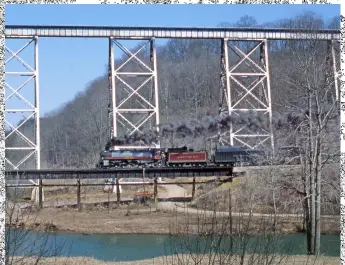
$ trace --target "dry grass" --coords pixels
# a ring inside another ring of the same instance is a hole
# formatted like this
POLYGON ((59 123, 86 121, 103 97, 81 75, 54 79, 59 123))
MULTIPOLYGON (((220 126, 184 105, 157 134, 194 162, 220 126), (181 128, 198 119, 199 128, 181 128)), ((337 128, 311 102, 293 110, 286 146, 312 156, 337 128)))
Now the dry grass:
MULTIPOLYGON (((169 179, 163 180, 170 183, 186 182, 190 182, 194 179, 190 177, 177 177, 173 179, 169 179)), ((211 184, 197 184, 196 187, 196 191, 195 195, 198 196, 204 194, 205 187, 211 184)), ((179 186, 180 186, 186 190, 186 196, 191 196, 192 194, 192 184, 179 184, 179 186)), ((197 177, 196 180, 196 182, 202 182, 213 181, 217 179, 217 177, 197 177)), ((219 177, 222 178, 226 179, 229 177, 219 177)))
MULTIPOLYGON (((64 204, 69 205, 77 203, 77 187, 44 187, 44 207, 52 207, 61 206, 64 204)), ((110 193, 104 188, 108 186, 104 186, 86 187, 81 187, 81 203, 90 204, 88 205, 95 204, 104 203, 117 201, 117 197, 116 193, 110 193)), ((133 199, 135 192, 144 190, 153 192, 153 186, 146 186, 144 189, 142 185, 138 185, 134 186, 122 186, 121 200, 127 202, 133 199)), ((28 199, 30 199, 32 189, 26 189, 25 193, 21 192, 15 199, 12 199, 12 201, 18 203, 34 203, 28 199)), ((54 180, 49 182, 49 184, 70 184, 74 181, 54 180)), ((164 187, 158 185, 158 197, 164 196, 167 191, 164 187)), ((110 186, 111 190, 113 188, 110 186)))
POLYGON ((241 179, 240 178, 237 178, 233 179, 233 182, 228 182, 223 184, 216 188, 216 191, 222 191, 226 190, 227 191, 229 189, 233 190, 237 188, 241 183, 241 179))
MULTIPOLYGON (((116 209, 109 209, 105 207, 98 207, 88 208, 79 213, 76 209, 65 208, 67 209, 46 208, 37 213, 34 212, 23 218, 27 227, 31 227, 35 223, 45 226, 47 225, 55 227, 59 231, 63 231, 92 234, 95 233, 107 233, 111 234, 116 233, 167 234, 172 231, 179 225, 183 225, 188 221, 191 226, 191 232, 197 229, 198 220, 197 215, 192 213, 156 210, 155 205, 143 206, 135 204, 130 205, 116 206, 116 209)), ((300 231, 302 224, 301 220, 291 217, 283 217, 279 219, 279 224, 277 228, 277 232, 290 234, 300 231)), ((322 222, 322 231, 329 233, 339 228, 339 218, 335 220, 331 219, 322 222)), ((258 233, 257 229, 262 221, 260 216, 252 218, 251 230, 254 235, 258 233)), ((241 218, 245 221, 247 217, 234 216, 234 224, 241 218)), ((218 218, 220 223, 222 218, 220 215, 218 218)))
MULTIPOLYGON (((95 204, 109 201, 112 202, 117 200, 117 193, 112 193, 104 192, 101 190, 86 191, 83 187, 81 190, 81 203, 89 203, 87 204, 95 203, 95 204)), ((71 192, 60 194, 45 194, 45 203, 49 206, 53 206, 58 203, 64 203, 62 202, 71 203, 77 203, 77 196, 76 191, 69 191, 71 192)), ((148 186, 143 188, 139 184, 138 186, 129 188, 125 187, 122 187, 121 200, 125 201, 132 200, 136 191, 142 191, 144 190, 153 192, 153 186, 148 186)), ((158 197, 166 193, 166 189, 163 187, 158 187, 158 197)))
MULTIPOLYGON (((154 259, 149 259, 136 261, 118 262, 107 262, 91 258, 83 257, 64 258, 49 258, 45 259, 38 263, 40 265, 46 264, 47 265, 77 265, 81 264, 86 265, 169 265, 170 256, 166 261, 164 257, 158 257, 154 259)), ((271 264, 276 265, 280 264, 285 265, 339 265, 339 258, 329 257, 320 257, 315 260, 315 258, 306 256, 290 256, 287 260, 281 263, 277 262, 271 264)), ((25 264, 30 265, 36 264, 34 259, 25 258, 25 264)), ((183 263, 183 265, 194 265, 194 263, 183 263)), ((208 259, 206 263, 206 261, 199 265, 208 264, 208 259)), ((239 264, 235 259, 233 264, 239 264)), ((248 261, 243 264, 248 265, 248 261)))
MULTIPOLYGON (((60 186, 52 187, 44 187, 44 193, 45 201, 47 202, 59 200, 70 200, 76 202, 77 194, 77 186, 60 186)), ((99 186, 81 186, 81 198, 82 202, 91 202, 92 200, 101 201, 106 201, 108 198, 108 189, 114 188, 110 185, 103 185, 99 186)), ((126 199, 133 198, 135 192, 143 189, 148 190, 153 190, 153 186, 133 185, 135 186, 121 186, 122 190, 121 197, 126 199)), ((32 188, 24 188, 16 191, 16 202, 22 202, 31 197, 32 188)), ((66 179, 68 180, 44 180, 43 184, 55 185, 72 184, 76 185, 76 180, 66 179)), ((104 180, 94 179, 96 180, 81 180, 82 184, 104 184, 104 180)), ((158 185, 158 194, 164 194, 167 190, 163 187, 158 185)), ((116 199, 116 193, 110 193, 111 200, 116 199)))
MULTIPOLYGON (((217 201, 217 211, 226 211, 228 207, 228 189, 231 189, 233 205, 237 205, 243 211, 248 212, 252 209, 255 213, 274 213, 274 204, 271 190, 275 189, 275 202, 278 213, 293 214, 302 214, 304 210, 302 202, 303 198, 301 194, 297 192, 302 190, 301 186, 302 184, 300 175, 302 170, 298 166, 288 167, 278 167, 246 168, 244 177, 235 178, 232 183, 226 183, 218 187, 214 183, 200 185, 197 190, 197 197, 193 203, 193 207, 202 208, 206 208, 213 211, 214 202, 217 201)), ((323 194, 322 211, 322 215, 339 215, 339 202, 337 202, 339 193, 336 189, 338 186, 335 181, 337 178, 331 168, 338 165, 326 165, 323 172, 323 177, 328 185, 323 185, 322 190, 323 194)))
MULTIPOLYGON (((164 234, 168 233, 170 224, 175 221, 176 214, 172 213, 157 212, 155 206, 147 206, 145 207, 133 204, 126 206, 120 206, 116 209, 108 209, 104 207, 96 207, 85 209, 82 213, 74 209, 66 209, 46 208, 37 213, 31 213, 27 219, 25 216, 26 226, 30 226, 34 223, 45 224, 53 224, 60 231, 74 232, 91 234, 96 233, 134 233, 157 234, 164 234)), ((182 214, 178 219, 184 219, 182 214)))

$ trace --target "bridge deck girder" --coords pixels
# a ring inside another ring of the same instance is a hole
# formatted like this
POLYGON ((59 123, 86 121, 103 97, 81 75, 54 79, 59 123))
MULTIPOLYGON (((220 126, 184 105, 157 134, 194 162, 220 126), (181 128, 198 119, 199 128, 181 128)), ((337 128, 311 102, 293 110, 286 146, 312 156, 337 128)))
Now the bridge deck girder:
POLYGON ((187 28, 165 27, 117 27, 95 26, 55 26, 47 25, 43 26, 25 25, 7 25, 5 28, 5 38, 19 38, 36 36, 41 37, 88 37, 107 38, 111 37, 129 39, 153 38, 178 38, 201 39, 218 39, 227 38, 243 40, 258 39, 285 40, 294 39, 341 40, 340 30, 310 30, 274 29, 252 28, 187 28))

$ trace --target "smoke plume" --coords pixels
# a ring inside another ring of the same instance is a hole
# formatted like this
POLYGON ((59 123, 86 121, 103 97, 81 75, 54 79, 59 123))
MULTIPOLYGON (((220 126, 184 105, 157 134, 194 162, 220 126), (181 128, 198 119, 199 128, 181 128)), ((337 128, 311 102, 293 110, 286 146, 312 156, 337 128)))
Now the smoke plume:
POLYGON ((222 117, 220 115, 214 116, 206 116, 201 119, 191 119, 180 122, 170 122, 165 124, 158 125, 159 131, 146 129, 140 133, 136 131, 130 135, 124 135, 126 136, 111 139, 106 145, 106 149, 108 149, 112 146, 117 145, 131 145, 142 141, 145 145, 149 145, 157 140, 161 137, 167 137, 175 133, 175 137, 181 138, 192 137, 196 138, 207 134, 216 133, 220 131, 228 130, 232 124, 245 125, 251 130, 254 131, 259 129, 263 129, 267 130, 269 127, 269 119, 263 113, 252 111, 246 113, 242 113, 239 115, 226 116, 222 117))
MULTIPOLYGON (((112 139, 106 144, 106 150, 115 145, 130 145, 138 143, 142 141, 145 145, 149 145, 157 141, 161 137, 170 137, 173 133, 175 137, 180 138, 192 137, 195 138, 209 134, 215 134, 219 131, 222 132, 230 129, 231 124, 236 125, 240 125, 246 127, 253 132, 262 129, 269 132, 270 124, 268 115, 261 112, 253 111, 248 111, 238 115, 226 116, 206 116, 201 119, 190 119, 179 122, 171 122, 159 125, 159 131, 146 129, 142 133, 135 131, 132 135, 112 139)), ((272 116, 272 125, 275 130, 300 130, 300 125, 309 114, 308 110, 297 112, 284 113, 284 115, 276 113, 272 116)), ((339 118, 338 112, 330 119, 335 119, 339 118)), ((316 115, 315 113, 311 113, 312 117, 316 115)))

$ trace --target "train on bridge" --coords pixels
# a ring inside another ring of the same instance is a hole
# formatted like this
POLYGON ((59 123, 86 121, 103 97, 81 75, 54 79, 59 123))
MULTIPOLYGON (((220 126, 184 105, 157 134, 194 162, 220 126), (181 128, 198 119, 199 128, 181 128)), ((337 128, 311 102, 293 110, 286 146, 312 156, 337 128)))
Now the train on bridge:
MULTIPOLYGON (((181 167, 190 166, 195 167, 218 166, 248 166, 265 165, 265 153, 261 150, 257 150, 240 146, 220 146, 215 149, 214 152, 200 151, 195 151, 186 147, 178 148, 148 148, 144 149, 136 148, 105 150, 100 153, 100 158, 96 167, 105 169, 108 168, 122 168, 145 167, 181 167)), ((294 154, 291 155, 291 149, 289 154, 286 153, 283 157, 286 159, 292 158, 294 154)), ((299 159, 290 159, 289 164, 298 164, 299 159)), ((279 162, 287 164, 282 161, 279 162)))

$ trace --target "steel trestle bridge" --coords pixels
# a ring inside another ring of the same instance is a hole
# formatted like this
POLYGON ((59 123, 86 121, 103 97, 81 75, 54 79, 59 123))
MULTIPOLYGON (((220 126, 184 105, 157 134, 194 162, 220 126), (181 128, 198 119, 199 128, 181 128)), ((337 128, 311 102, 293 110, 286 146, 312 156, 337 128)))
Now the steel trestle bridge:
MULTIPOLYGON (((274 147, 272 128, 272 109, 268 50, 267 45, 270 40, 319 40, 328 42, 327 53, 330 59, 330 73, 334 78, 335 93, 339 96, 340 74, 339 62, 341 57, 336 54, 336 50, 341 40, 340 30, 304 30, 249 28, 194 28, 148 27, 61 26, 7 25, 5 29, 5 39, 27 39, 28 41, 21 49, 14 51, 6 44, 5 49, 10 55, 5 64, 14 59, 18 60, 28 71, 11 71, 5 70, 5 76, 21 77, 26 76, 34 81, 34 102, 29 102, 20 92, 28 81, 17 87, 13 87, 6 81, 6 87, 11 90, 11 95, 6 95, 5 102, 13 96, 17 96, 30 107, 26 109, 12 108, 5 108, 6 113, 32 113, 18 125, 14 125, 5 120, 12 130, 5 138, 16 132, 28 145, 13 147, 6 145, 6 149, 21 152, 28 149, 30 153, 17 163, 6 157, 6 163, 15 171, 6 171, 6 176, 11 177, 22 173, 31 179, 46 178, 50 175, 64 178, 64 170, 51 173, 47 171, 17 171, 29 158, 34 157, 36 161, 35 166, 36 170, 41 170, 40 141, 39 68, 38 64, 39 52, 38 43, 40 38, 51 37, 96 38, 106 38, 110 41, 108 46, 109 60, 109 137, 119 137, 119 126, 124 126, 129 134, 140 130, 145 123, 149 122, 156 128, 160 121, 158 95, 157 62, 155 39, 162 38, 219 39, 221 43, 220 66, 221 64, 219 111, 219 115, 236 115, 241 112, 252 110, 260 112, 266 115, 270 121, 270 129, 258 134, 245 132, 244 128, 232 125, 230 130, 217 136, 220 143, 234 145, 238 144, 256 147, 267 143, 274 147), (121 40, 148 40, 144 45, 149 46, 150 56, 149 63, 144 63, 137 55, 143 47, 133 52, 120 43, 121 40), (20 57, 20 53, 32 43, 34 44, 34 64, 32 67, 20 57), (34 118, 34 139, 32 140, 19 130, 30 118, 34 118), (118 68, 115 64, 114 47, 117 46, 130 58, 118 68), (136 60, 145 71, 121 71, 122 67, 131 60, 136 60), (143 108, 124 107, 124 101, 128 101, 136 95, 143 108), (124 81, 124 76, 136 81, 138 77, 145 77, 143 83, 136 88, 124 81), (237 44, 238 41, 255 44, 249 51, 244 51, 243 47, 237 44), (118 90, 125 92, 126 96, 120 103, 116 97, 118 90), (234 63, 229 53, 235 54, 242 59, 238 63, 234 63), (138 91, 146 82, 150 82, 149 91, 138 91), (244 84, 239 78, 253 78, 252 84, 244 84), (145 116, 136 122, 130 117, 139 113, 145 116), (240 63, 246 64, 247 68, 246 72, 241 71, 240 63), (255 51, 261 55, 256 59, 250 57, 255 51), (250 104, 245 103, 248 99, 252 100, 250 104)), ((147 169, 146 174, 161 174, 165 172, 189 174, 199 174, 200 170, 206 173, 208 168, 174 169, 147 169)), ((126 171, 110 171, 106 173, 95 170, 87 174, 127 174, 126 171)), ((131 169, 130 174, 142 174, 142 169, 131 169)), ((80 170, 75 173, 82 177, 84 171, 80 170)), ((160 147, 159 140, 154 146, 160 147)))

